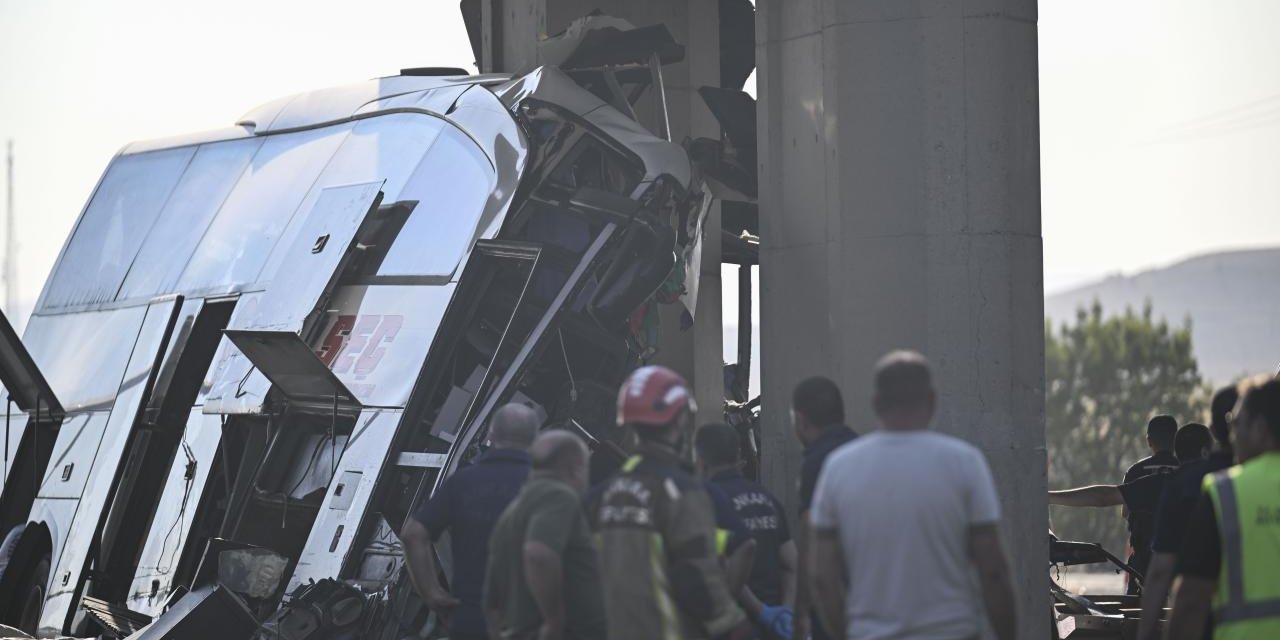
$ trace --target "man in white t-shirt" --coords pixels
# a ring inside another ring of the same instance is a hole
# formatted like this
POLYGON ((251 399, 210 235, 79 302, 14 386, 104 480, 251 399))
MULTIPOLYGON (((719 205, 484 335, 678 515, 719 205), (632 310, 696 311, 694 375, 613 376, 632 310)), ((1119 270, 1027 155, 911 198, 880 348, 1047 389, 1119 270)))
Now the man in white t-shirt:
POLYGON ((846 444, 831 454, 820 474, 810 514, 810 583, 821 621, 832 635, 850 640, 913 639, 966 640, 982 635, 983 608, 998 639, 1014 639, 1015 615, 1006 561, 996 530, 1001 513, 991 474, 983 453, 969 443, 928 429, 937 404, 928 361, 918 353, 901 351, 884 356, 876 367, 874 407, 882 429, 846 444))

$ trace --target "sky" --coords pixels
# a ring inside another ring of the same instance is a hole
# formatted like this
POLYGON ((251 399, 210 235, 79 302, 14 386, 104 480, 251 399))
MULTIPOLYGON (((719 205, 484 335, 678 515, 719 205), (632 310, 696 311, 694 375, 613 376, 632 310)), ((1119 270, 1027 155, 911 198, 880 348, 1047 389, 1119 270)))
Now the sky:
MULTIPOLYGON (((1274 0, 1039 0, 1042 205, 1046 291, 1053 293, 1113 273, 1131 273, 1221 249, 1280 245, 1280 72, 1279 3, 1274 0)), ((0 139, 14 140, 20 308, 7 310, 19 323, 37 296, 67 234, 109 159, 125 143, 227 126, 252 107, 280 96, 391 74, 410 66, 474 67, 455 0, 337 2, 333 0, 180 2, 151 0, 0 0, 0 139)))

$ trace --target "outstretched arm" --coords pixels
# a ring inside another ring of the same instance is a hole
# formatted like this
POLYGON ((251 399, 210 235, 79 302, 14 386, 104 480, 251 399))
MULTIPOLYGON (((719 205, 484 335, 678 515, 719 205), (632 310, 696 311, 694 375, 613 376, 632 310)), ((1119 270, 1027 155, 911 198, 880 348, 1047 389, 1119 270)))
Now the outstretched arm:
POLYGON ((1106 507, 1124 504, 1124 498, 1117 485, 1094 485, 1073 489, 1054 491, 1049 491, 1049 504, 1073 507, 1106 507))

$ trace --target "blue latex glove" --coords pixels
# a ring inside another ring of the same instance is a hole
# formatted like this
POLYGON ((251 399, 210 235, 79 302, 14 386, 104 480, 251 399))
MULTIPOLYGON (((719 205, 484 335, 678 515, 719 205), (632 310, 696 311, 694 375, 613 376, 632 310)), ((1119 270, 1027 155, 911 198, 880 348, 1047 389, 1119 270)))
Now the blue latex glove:
POLYGON ((793 613, 790 608, 783 606, 764 606, 760 613, 760 623, 769 628, 776 637, 786 640, 791 639, 793 628, 793 613))

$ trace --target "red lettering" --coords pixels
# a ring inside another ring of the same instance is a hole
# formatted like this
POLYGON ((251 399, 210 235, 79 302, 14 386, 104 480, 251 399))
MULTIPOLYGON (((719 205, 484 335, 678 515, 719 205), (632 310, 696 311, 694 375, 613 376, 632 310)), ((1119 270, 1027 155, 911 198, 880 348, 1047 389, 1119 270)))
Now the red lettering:
POLYGON ((325 365, 332 366, 338 354, 345 345, 355 323, 356 315, 340 315, 334 322, 318 350, 317 355, 325 365))
POLYGON ((351 331, 349 339, 331 367, 335 374, 342 374, 350 371, 369 342, 370 335, 374 333, 382 320, 380 315, 373 314, 360 316, 351 331))
POLYGON ((355 374, 359 376, 366 376, 373 372, 386 352, 386 347, 382 344, 393 341, 403 324, 403 315, 385 315, 379 324, 355 365, 355 374))

